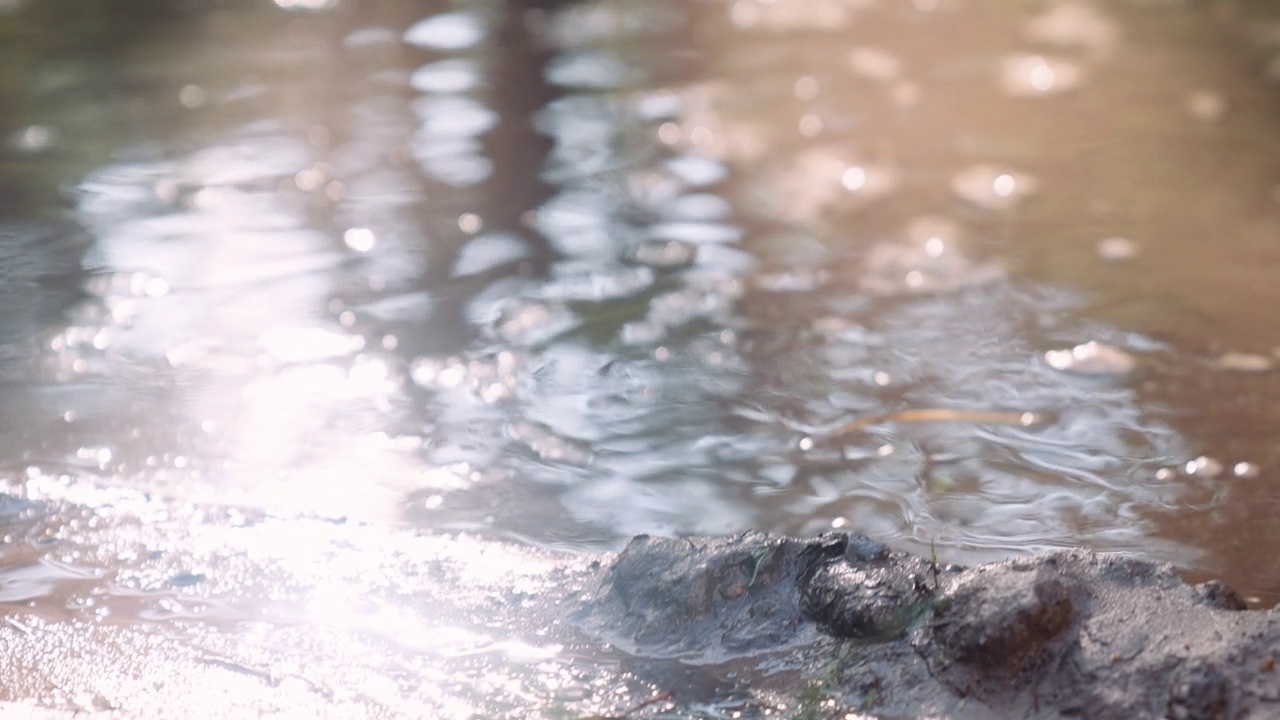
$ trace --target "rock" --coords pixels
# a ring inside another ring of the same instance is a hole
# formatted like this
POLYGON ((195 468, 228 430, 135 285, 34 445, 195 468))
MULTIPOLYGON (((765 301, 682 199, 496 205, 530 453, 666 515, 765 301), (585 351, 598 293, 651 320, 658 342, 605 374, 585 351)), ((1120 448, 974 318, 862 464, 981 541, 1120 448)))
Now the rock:
POLYGON ((970 682, 996 681, 1009 682, 1050 665, 1062 656, 1068 631, 1078 613, 1072 594, 1051 565, 1032 563, 1014 563, 1003 568, 975 570, 941 596, 935 604, 931 638, 937 641, 939 652, 967 667, 961 674, 970 682))
MULTIPOLYGON (((734 539, 672 539, 636 538, 605 573, 596 596, 579 617, 579 628, 631 653, 699 662, 726 662, 749 655, 758 668, 774 667, 779 658, 803 658, 804 674, 820 678, 824 693, 855 710, 874 704, 877 714, 906 717, 1151 718, 1270 717, 1280 712, 1280 687, 1270 680, 1267 660, 1280 645, 1280 613, 1247 610, 1237 593, 1217 581, 1191 588, 1168 566, 1078 550, 1049 553, 975 568, 941 567, 855 534, 827 534, 809 542, 750 532, 734 539)), ((805 688, 784 684, 770 689, 775 697, 797 697, 805 688)), ((763 670, 754 687, 776 684, 779 678, 763 670)))
POLYGON ((675 539, 640 536, 633 539, 605 572, 600 599, 586 608, 579 620, 584 627, 591 628, 615 646, 633 654, 662 658, 680 658, 688 662, 722 661, 735 656, 785 648, 802 641, 814 642, 817 628, 803 616, 795 583, 804 542, 760 533, 749 533, 732 538, 675 539))
POLYGON ((799 584, 802 612, 826 632, 837 637, 875 641, 888 640, 903 634, 911 624, 921 616, 932 599, 932 592, 927 583, 928 564, 911 556, 890 552, 887 547, 865 537, 839 534, 824 537, 806 547, 802 554, 802 566, 799 584))

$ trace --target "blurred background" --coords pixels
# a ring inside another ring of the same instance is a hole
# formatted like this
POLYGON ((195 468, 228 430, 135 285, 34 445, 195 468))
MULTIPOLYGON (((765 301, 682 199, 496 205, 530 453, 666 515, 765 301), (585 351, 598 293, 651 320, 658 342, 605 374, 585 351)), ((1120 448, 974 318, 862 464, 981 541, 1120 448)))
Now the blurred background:
POLYGON ((355 593, 401 537, 450 532, 567 552, 618 550, 632 534, 861 531, 900 548, 969 564, 1074 544, 1179 564, 1195 579, 1225 578, 1258 607, 1280 602, 1280 86, 1280 8, 1262 0, 421 0, 0 0, 0 599, 53 619, 104 614, 163 623, 269 596, 257 552, 280 562, 341 533, 355 593), (218 532, 269 524, 242 548, 218 532), (247 553, 233 577, 216 558, 247 553))

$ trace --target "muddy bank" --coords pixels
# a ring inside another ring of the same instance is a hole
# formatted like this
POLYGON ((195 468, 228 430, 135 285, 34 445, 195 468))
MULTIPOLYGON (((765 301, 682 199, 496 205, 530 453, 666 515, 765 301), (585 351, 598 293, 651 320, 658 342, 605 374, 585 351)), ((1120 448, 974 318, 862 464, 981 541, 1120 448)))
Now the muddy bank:
MULTIPOLYGON (((729 711, 748 717, 1263 718, 1279 713, 1280 614, 1246 610, 1239 596, 1219 582, 1189 586, 1170 567, 1075 549, 967 569, 897 552, 861 535, 831 534, 809 541, 749 532, 732 538, 635 538, 620 555, 567 556, 465 537, 397 537, 379 583, 354 596, 333 596, 338 581, 317 568, 310 584, 268 584, 257 599, 219 600, 218 579, 172 574, 165 623, 125 618, 119 610, 97 618, 40 616, 8 605, 0 645, 9 678, 3 691, 5 717, 68 717, 88 711, 99 717, 217 717, 313 714, 320 717, 717 717, 729 711), (440 685, 426 680, 448 666, 454 670, 440 685), (287 622, 284 606, 308 608, 287 622)), ((351 569, 353 539, 363 531, 339 526, 314 551, 337 575, 351 569)), ((224 570, 233 575, 250 567, 249 551, 220 553, 224 570)), ((271 533, 272 520, 263 518, 249 525, 271 533)), ((257 573, 281 576, 285 568, 260 566, 257 573)))
POLYGON ((1280 710, 1274 659, 1280 647, 1280 617, 1274 612, 1248 612, 1236 592, 1218 582, 1189 586, 1170 567, 1075 549, 965 569, 895 552, 861 535, 830 534, 809 542, 751 533, 728 540, 635 539, 604 574, 599 598, 590 602, 589 624, 617 645, 636 653, 678 656, 689 662, 715 662, 742 653, 772 653, 798 647, 824 649, 807 657, 807 684, 783 689, 807 716, 838 716, 837 707, 881 717, 971 717, 1208 718, 1269 717, 1280 710))

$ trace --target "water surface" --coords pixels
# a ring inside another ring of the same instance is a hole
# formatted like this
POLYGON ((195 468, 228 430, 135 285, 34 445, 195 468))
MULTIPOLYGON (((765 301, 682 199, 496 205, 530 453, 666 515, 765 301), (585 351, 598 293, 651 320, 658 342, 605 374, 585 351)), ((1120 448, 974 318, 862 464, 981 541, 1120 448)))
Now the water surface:
MULTIPOLYGON (((0 589, 7 617, 32 633, 89 627, 85 647, 130 647, 143 625, 173 635, 241 678, 301 655, 293 633, 316 627, 368 677, 337 683, 347 689, 393 672, 370 661, 370 643, 396 638, 401 685, 351 699, 352 712, 418 713, 428 697, 437 716, 538 711, 551 690, 497 696, 453 686, 474 653, 505 683, 524 666, 492 641, 448 634, 413 579, 434 534, 459 532, 573 553, 619 548, 632 534, 861 531, 903 548, 973 563, 1074 544, 1176 563, 1199 576, 1225 578, 1261 607, 1280 601, 1276 478, 1280 397, 1278 283, 1277 21, 1265 3, 797 0, 680 2, 150 2, 101 18, 61 2, 0 3, 4 148, 0 156, 0 367, 3 552, 0 589), (1097 367, 1061 353, 1093 341, 1104 348, 1097 367), (428 689, 410 679, 445 676, 428 689)), ((60 707, 100 706, 93 691, 44 690, 40 661, 5 696, 60 707)), ((573 682, 626 683, 597 667, 573 682)), ((567 705, 607 692, 576 689, 567 705)))

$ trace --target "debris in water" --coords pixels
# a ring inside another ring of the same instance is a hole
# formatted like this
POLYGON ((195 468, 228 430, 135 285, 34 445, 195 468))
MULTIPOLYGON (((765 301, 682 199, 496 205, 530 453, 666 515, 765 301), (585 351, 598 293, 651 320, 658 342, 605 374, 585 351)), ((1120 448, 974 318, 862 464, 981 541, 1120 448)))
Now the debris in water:
POLYGON ((1136 366, 1136 360, 1131 354, 1119 348, 1091 341, 1076 346, 1068 350, 1053 350, 1045 353, 1045 360, 1053 368, 1063 372, 1085 375, 1098 375, 1121 376, 1132 372, 1136 366))
MULTIPOLYGON (((860 418, 849 423, 829 434, 833 437, 863 430, 869 427, 886 423, 959 422, 1012 425, 1028 428, 1042 427, 1055 419, 1053 414, 1040 412, 974 410, 939 408, 916 408, 860 418)), ((878 452, 882 457, 893 453, 893 447, 889 445, 881 448, 878 452), (888 452, 883 451, 885 447, 889 448, 888 452)))
POLYGON ((1240 352, 1227 352, 1212 361, 1213 365, 1219 369, 1232 371, 1257 373, 1268 372, 1275 368, 1276 362, 1273 358, 1260 354, 1240 352))

